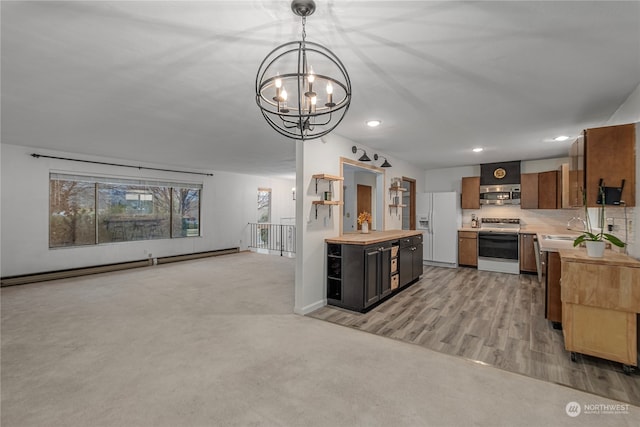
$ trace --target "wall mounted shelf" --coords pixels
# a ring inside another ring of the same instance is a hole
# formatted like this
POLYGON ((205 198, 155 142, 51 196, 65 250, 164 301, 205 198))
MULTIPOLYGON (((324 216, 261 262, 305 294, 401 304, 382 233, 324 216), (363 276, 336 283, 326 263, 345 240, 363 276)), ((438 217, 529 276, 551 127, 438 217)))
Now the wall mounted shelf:
POLYGON ((331 183, 331 182, 336 181, 344 181, 344 177, 326 174, 315 174, 311 176, 313 177, 311 178, 315 179, 315 185, 316 195, 318 192, 318 181, 321 180, 327 181, 331 183))
POLYGON ((398 186, 391 186, 389 189, 389 195, 392 201, 396 203, 391 203, 387 206, 389 206, 389 210, 390 216, 394 207, 397 215, 399 213, 398 208, 403 208, 407 206, 407 205, 393 201, 395 196, 397 198, 399 193, 401 194, 406 191, 408 191, 406 188, 398 186))
MULTIPOLYGON (((324 174, 315 174, 311 176, 315 181, 315 186, 316 194, 318 194, 318 181, 324 181, 328 182, 329 189, 329 193, 333 195, 332 183, 335 181, 344 181, 344 177, 334 175, 324 174)), ((329 206, 329 218, 331 218, 331 206, 336 206, 343 205, 343 201, 333 200, 316 200, 311 202, 313 203, 315 210, 315 217, 317 220, 318 214, 318 206, 329 206)))
MULTIPOLYGON (((312 202, 315 208, 315 217, 317 220, 317 212, 318 206, 334 206, 343 205, 343 202, 339 201, 338 201, 317 200, 312 202)), ((331 217, 331 208, 329 211, 329 217, 331 217)))

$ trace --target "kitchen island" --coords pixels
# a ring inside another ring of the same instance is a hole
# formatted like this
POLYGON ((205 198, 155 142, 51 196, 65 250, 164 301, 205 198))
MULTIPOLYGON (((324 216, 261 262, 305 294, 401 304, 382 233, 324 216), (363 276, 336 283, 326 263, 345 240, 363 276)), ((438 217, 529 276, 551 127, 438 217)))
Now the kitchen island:
POLYGON ((422 273, 422 257, 423 251, 422 232, 410 230, 390 230, 365 233, 347 233, 338 237, 325 239, 327 251, 326 258, 327 303, 346 309, 363 312, 371 309, 375 305, 390 297, 418 279, 422 273))
POLYGON ((626 255, 607 250, 603 258, 588 257, 585 250, 559 250, 562 263, 561 293, 563 330, 566 350, 570 351, 574 361, 578 352, 622 363, 625 373, 630 373, 632 366, 638 366, 637 355, 638 335, 637 326, 640 309, 640 262, 626 255))

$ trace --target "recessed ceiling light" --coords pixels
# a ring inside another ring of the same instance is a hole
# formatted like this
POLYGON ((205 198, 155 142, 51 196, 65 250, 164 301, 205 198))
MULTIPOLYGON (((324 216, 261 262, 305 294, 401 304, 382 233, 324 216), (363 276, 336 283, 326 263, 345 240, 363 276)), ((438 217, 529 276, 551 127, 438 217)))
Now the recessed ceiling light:
POLYGON ((379 126, 382 122, 379 120, 370 120, 366 122, 367 126, 371 127, 375 127, 379 126))
POLYGON ((554 138, 554 141, 558 141, 560 142, 568 140, 571 137, 563 135, 554 138))
POLYGON ((483 150, 483 148, 479 147, 475 148, 474 147, 472 151, 478 153, 478 152, 482 152, 483 150))

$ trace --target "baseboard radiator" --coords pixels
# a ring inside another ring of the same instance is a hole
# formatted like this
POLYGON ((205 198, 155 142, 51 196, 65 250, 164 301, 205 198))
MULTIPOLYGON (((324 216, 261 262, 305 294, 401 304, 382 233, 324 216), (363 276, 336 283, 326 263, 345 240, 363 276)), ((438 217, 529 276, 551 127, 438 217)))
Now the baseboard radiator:
MULTIPOLYGON (((5 277, 0 278, 0 286, 2 287, 62 279, 77 277, 87 275, 118 271, 135 268, 154 266, 154 259, 149 258, 142 260, 103 265, 70 269, 47 272, 5 277)), ((235 253, 239 253, 239 248, 224 249, 202 252, 157 258, 156 263, 160 264, 183 261, 235 253)))
POLYGON ((157 264, 162 264, 174 262, 184 261, 196 259, 222 255, 235 253, 239 253, 239 248, 228 248, 230 249, 225 249, 213 251, 201 252, 181 255, 162 257, 157 258, 157 264))

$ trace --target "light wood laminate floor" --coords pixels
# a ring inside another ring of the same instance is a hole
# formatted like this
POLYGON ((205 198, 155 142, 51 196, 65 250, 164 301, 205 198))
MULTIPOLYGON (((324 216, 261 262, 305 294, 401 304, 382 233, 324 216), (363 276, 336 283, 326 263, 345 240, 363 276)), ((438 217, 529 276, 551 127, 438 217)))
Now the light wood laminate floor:
POLYGON ((480 271, 469 268, 454 269, 425 266, 423 276, 418 282, 364 314, 327 306, 313 312, 310 316, 319 319, 418 345, 447 354, 459 356, 531 377, 565 385, 602 396, 620 400, 640 406, 640 376, 637 371, 629 376, 624 374, 620 364, 580 354, 577 362, 571 362, 569 352, 565 351, 562 332, 554 329, 544 317, 544 287, 534 275, 517 275, 480 271))

